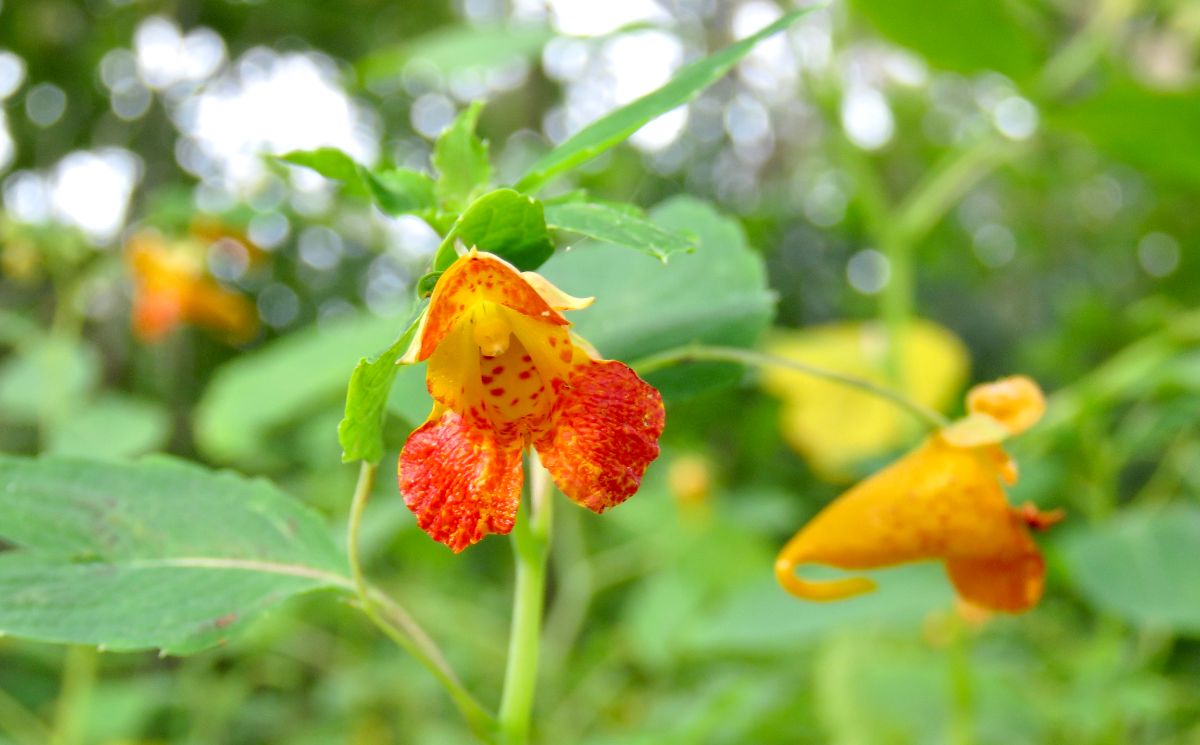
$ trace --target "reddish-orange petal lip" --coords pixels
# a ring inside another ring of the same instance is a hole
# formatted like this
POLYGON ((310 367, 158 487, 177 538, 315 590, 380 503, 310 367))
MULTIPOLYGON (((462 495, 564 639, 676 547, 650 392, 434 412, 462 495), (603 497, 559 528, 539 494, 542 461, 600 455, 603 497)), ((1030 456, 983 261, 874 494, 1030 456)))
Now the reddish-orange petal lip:
POLYGON ((500 442, 493 431, 476 427, 452 411, 445 410, 412 433, 400 454, 398 470, 399 487, 407 506, 413 511, 422 530, 457 553, 491 533, 505 534, 511 531, 518 510, 523 478, 520 442, 500 442))

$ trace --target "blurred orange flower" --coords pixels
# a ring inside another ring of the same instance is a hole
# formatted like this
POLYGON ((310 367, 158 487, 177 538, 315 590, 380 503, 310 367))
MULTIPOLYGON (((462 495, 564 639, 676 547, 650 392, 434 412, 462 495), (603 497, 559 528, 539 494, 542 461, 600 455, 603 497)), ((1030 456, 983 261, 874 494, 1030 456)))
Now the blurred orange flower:
POLYGON ((407 361, 427 361, 427 386, 436 403, 427 421, 410 435, 399 457, 398 481, 401 493, 424 531, 457 553, 490 533, 509 533, 516 518, 523 481, 522 455, 526 447, 533 446, 557 486, 575 502, 599 513, 622 502, 638 490, 645 469, 657 456, 665 418, 661 395, 623 363, 601 359, 591 347, 568 331, 569 323, 559 312, 587 307, 592 300, 569 297, 535 272, 520 272, 499 257, 473 250, 460 257, 439 279, 411 350, 405 355, 407 361))
POLYGON ((871 569, 918 560, 941 559, 960 598, 986 609, 1019 613, 1038 603, 1043 589, 1044 561, 1028 529, 1044 529, 1063 519, 1061 510, 1043 513, 1029 503, 1017 509, 1009 506, 1001 482, 1016 483, 1016 466, 998 443, 1007 437, 1025 430, 1041 417, 1046 403, 1036 383, 1022 376, 973 387, 968 396, 969 417, 933 435, 915 450, 843 494, 822 511, 790 540, 778 556, 775 572, 780 583, 792 594, 808 600, 837 600, 870 591, 876 586, 869 578, 855 577, 817 582, 796 577, 795 568, 811 562, 846 569, 871 569))
POLYGON ((186 241, 170 246, 160 234, 144 231, 134 235, 126 245, 126 260, 134 280, 132 326, 137 337, 148 344, 159 341, 184 322, 213 331, 231 343, 244 343, 253 338, 259 329, 254 304, 244 296, 221 286, 207 272, 205 266, 205 249, 201 245, 186 241))

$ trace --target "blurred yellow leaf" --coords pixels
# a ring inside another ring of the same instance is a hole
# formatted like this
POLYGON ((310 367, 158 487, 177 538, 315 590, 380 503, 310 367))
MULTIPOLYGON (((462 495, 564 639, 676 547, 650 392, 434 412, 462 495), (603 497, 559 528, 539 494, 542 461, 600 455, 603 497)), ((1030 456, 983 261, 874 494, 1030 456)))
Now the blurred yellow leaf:
MULTIPOLYGON (((805 458, 819 475, 831 481, 850 480, 852 464, 903 444, 909 432, 911 415, 890 402, 871 394, 795 371, 772 368, 763 376, 764 388, 784 401, 781 426, 785 440, 805 458)), ((769 337, 766 345, 768 353, 888 386, 886 367, 888 338, 884 327, 876 323, 838 323, 798 330, 777 330, 769 337)), ((902 339, 901 363, 904 395, 930 408, 943 409, 965 382, 969 364, 968 352, 960 340, 945 328, 926 320, 912 321, 902 339)))

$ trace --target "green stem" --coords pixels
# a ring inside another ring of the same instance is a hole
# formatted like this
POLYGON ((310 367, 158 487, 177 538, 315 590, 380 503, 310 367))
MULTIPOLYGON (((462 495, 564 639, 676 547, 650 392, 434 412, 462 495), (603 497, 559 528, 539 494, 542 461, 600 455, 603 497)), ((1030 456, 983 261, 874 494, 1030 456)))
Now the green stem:
POLYGON ((54 724, 49 741, 50 745, 76 745, 82 741, 82 731, 84 719, 90 702, 91 693, 94 687, 97 667, 97 653, 94 648, 81 646, 70 646, 67 651, 64 663, 61 689, 56 706, 54 724))
POLYGON ((1112 39, 1125 20, 1138 6, 1137 0, 1104 0, 1094 6, 1094 12, 1082 29, 1071 38, 1045 65, 1035 83, 1035 89, 1041 99, 1048 100, 1057 99, 1069 91, 1078 81, 1084 77, 1106 50, 1112 48, 1112 39))
POLYGON ((540 465, 534 453, 529 458, 530 504, 523 506, 513 530, 513 540, 516 569, 516 582, 506 675, 499 716, 503 745, 525 745, 529 740, 530 726, 537 679, 541 628, 545 597, 546 569, 552 518, 552 484, 547 473, 540 465))
POLYGON ((664 352, 635 362, 632 366, 639 374, 644 375, 678 364, 697 361, 718 361, 731 362, 753 367, 777 367, 802 373, 831 382, 854 388, 889 401, 903 408, 933 428, 938 429, 948 426, 950 421, 938 412, 915 401, 896 391, 869 381, 789 359, 742 348, 695 345, 688 345, 664 352))
POLYGON ((972 745, 975 739, 975 713, 973 685, 971 668, 969 631, 964 620, 955 613, 952 619, 951 641, 948 651, 951 688, 953 705, 951 717, 951 731, 950 742, 954 745, 972 745))
POLYGON ((373 484, 377 466, 362 460, 352 503, 347 532, 347 546, 353 583, 359 606, 371 621, 392 640, 414 657, 441 683, 475 734, 484 742, 495 743, 495 718, 484 709, 463 685, 451 668, 438 646, 404 608, 385 594, 367 585, 362 567, 359 549, 359 534, 363 514, 373 484))

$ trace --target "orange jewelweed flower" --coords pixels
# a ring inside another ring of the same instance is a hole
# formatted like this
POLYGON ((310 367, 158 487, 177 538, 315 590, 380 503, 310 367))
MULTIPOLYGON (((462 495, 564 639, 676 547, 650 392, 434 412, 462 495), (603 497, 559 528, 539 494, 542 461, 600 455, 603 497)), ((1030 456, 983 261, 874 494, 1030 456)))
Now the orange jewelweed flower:
POLYGON ((623 363, 600 359, 592 348, 569 332, 569 323, 560 312, 586 307, 592 300, 569 297, 538 274, 519 271, 499 257, 473 249, 461 257, 439 278, 415 340, 404 361, 427 361, 427 386, 435 402, 428 420, 411 434, 399 456, 398 480, 401 493, 424 531, 457 553, 490 533, 508 534, 515 523, 523 482, 522 454, 531 445, 560 490, 575 502, 598 513, 622 502, 638 490, 645 469, 657 456, 665 418, 661 395, 623 363))
POLYGON ((231 343, 246 343, 257 333, 258 323, 253 303, 245 297, 218 284, 205 270, 203 250, 187 242, 171 247, 157 233, 143 232, 132 237, 126 248, 126 260, 134 279, 132 324, 135 335, 145 343, 159 342, 178 326, 188 323, 213 331, 231 343))
POLYGON ((1029 427, 1040 418, 1046 406, 1041 391, 1031 379, 1014 377, 972 388, 968 396, 968 417, 934 434, 911 453, 842 494, 795 535, 779 554, 775 568, 778 582, 793 595, 810 600, 836 600, 871 591, 876 585, 869 578, 855 577, 825 581, 808 581, 795 576, 796 567, 812 562, 844 569, 862 570, 927 559, 941 559, 961 599, 987 609, 1014 613, 1029 609, 1039 601, 1043 589, 1044 561, 1028 529, 1045 529, 1063 518, 1062 510, 1042 513, 1029 503, 1017 509, 1008 504, 1001 482, 1016 483, 1016 467, 998 442, 1029 427))

